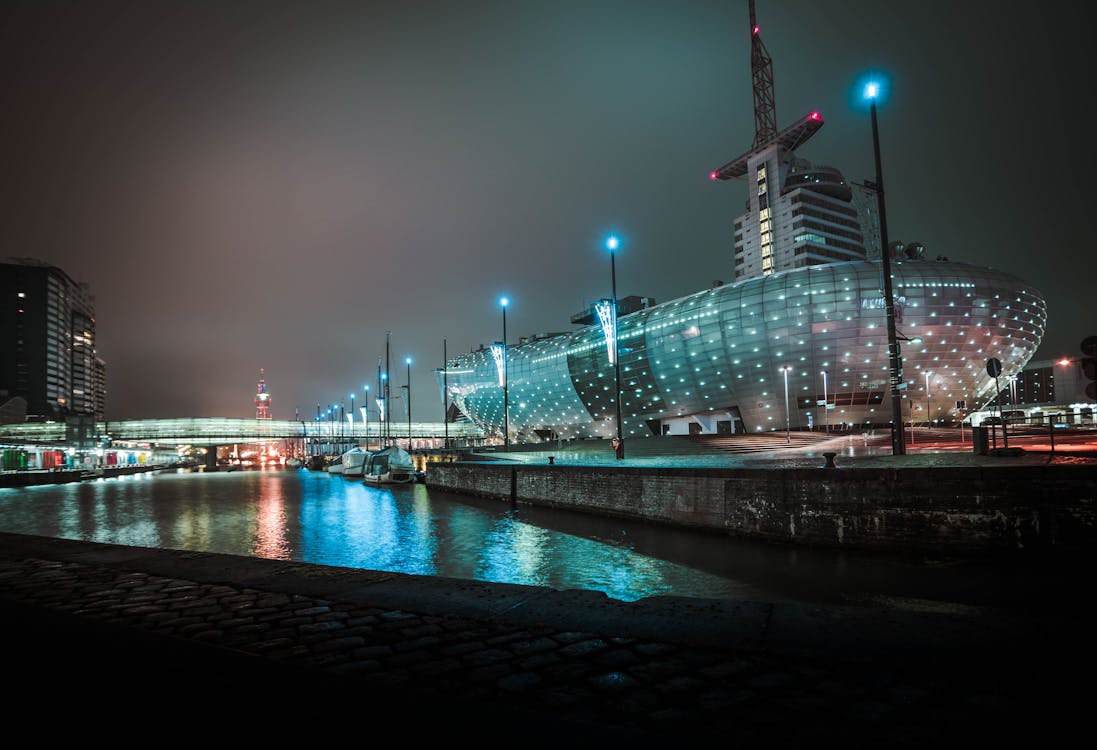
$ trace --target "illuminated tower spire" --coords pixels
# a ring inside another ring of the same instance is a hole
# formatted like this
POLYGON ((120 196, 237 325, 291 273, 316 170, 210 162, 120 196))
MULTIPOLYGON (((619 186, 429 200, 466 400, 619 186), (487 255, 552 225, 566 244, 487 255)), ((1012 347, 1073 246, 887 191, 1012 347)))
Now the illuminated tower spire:
POLYGON ((270 410, 270 395, 266 389, 264 374, 264 369, 261 368, 257 391, 254 401, 256 409, 256 419, 271 419, 270 410))
POLYGON ((771 140, 777 135, 772 61, 760 36, 760 30, 757 24, 754 0, 749 0, 749 16, 751 32, 751 64, 754 107, 755 133, 753 145, 756 150, 771 140))

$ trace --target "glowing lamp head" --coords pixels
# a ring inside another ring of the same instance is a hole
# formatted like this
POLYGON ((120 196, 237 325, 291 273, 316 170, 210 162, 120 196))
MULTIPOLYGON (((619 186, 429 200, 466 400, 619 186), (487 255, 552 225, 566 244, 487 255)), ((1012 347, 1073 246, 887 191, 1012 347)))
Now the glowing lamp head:
POLYGON ((364 384, 363 389, 364 387, 364 391, 368 394, 370 388, 368 384, 364 384))
POLYGON ((876 82, 870 82, 865 85, 864 95, 866 99, 875 100, 879 95, 879 84, 876 82))
POLYGON ((617 250, 620 244, 619 238, 615 235, 611 235, 606 239, 605 244, 606 248, 611 252, 613 252, 617 250))
POLYGON ((1070 364, 1070 360, 1068 358, 1064 357, 1058 361, 1058 364, 1062 366, 1066 366, 1070 364))
POLYGON ((509 299, 505 296, 500 298, 499 303, 502 308, 506 308, 509 304, 509 299))
POLYGON ((409 365, 412 363, 412 358, 409 356, 405 358, 405 362, 408 366, 409 365))

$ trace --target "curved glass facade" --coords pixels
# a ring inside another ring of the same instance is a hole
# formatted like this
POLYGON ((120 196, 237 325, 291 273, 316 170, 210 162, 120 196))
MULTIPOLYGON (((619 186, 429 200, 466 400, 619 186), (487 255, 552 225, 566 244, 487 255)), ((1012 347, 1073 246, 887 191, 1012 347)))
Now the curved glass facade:
MULTIPOLYGON (((670 424, 696 423, 700 432, 753 432, 824 425, 885 425, 891 422, 887 330, 879 262, 858 261, 805 267, 716 287, 619 318, 622 432, 626 439, 664 434, 670 424)), ((965 402, 972 409, 994 396, 994 380, 985 372, 988 357, 1002 361, 1002 379, 1018 373, 1035 353, 1046 327, 1046 305, 1041 294, 1014 276, 992 269, 945 261, 906 260, 891 263, 899 337, 921 342, 901 341, 904 397, 965 402)), ((513 441, 536 441, 551 438, 612 437, 615 433, 615 374, 602 327, 595 325, 507 348, 508 421, 513 441)), ((445 376, 452 402, 487 433, 501 435, 504 423, 504 386, 489 348, 450 359, 445 376)))

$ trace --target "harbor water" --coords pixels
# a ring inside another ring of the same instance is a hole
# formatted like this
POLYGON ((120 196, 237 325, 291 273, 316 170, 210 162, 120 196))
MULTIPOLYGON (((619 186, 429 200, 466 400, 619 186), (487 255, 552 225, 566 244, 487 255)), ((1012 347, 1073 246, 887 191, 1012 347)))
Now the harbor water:
POLYGON ((657 595, 941 610, 992 608, 1025 610, 1055 602, 1078 583, 1079 570, 1039 564, 914 558, 831 549, 804 549, 590 514, 520 505, 439 491, 420 484, 370 486, 361 480, 316 471, 273 469, 220 472, 174 469, 96 480, 0 490, 0 531, 141 547, 213 552, 352 568, 566 589, 596 590, 626 602, 657 595))

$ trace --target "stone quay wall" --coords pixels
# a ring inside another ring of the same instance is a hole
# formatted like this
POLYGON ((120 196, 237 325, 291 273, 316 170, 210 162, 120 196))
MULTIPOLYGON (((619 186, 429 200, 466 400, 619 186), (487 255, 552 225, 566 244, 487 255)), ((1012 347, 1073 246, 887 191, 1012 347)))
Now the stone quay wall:
POLYGON ((1055 551, 1093 555, 1097 548, 1097 466, 1012 466, 988 468, 951 467, 898 469, 863 468, 745 469, 692 469, 504 464, 459 462, 431 465, 426 484, 433 488, 506 501, 628 518, 774 542, 813 546, 843 547, 893 552, 966 555, 973 554, 1055 551))

